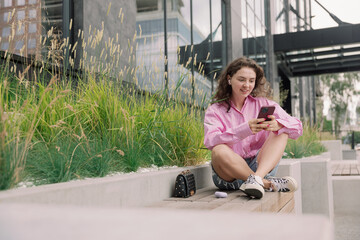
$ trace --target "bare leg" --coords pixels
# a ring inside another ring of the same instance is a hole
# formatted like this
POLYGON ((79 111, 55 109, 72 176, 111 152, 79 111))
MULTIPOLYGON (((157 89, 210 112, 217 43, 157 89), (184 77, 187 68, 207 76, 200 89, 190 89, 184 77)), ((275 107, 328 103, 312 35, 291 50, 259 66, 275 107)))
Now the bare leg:
POLYGON ((212 165, 214 169, 218 176, 225 180, 230 182, 236 179, 246 180, 250 174, 254 174, 254 173, 243 158, 237 154, 230 148, 226 144, 222 144, 215 146, 212 150, 212 165))
MULTIPOLYGON (((257 175, 263 178, 267 174, 276 166, 282 157, 283 154, 287 143, 288 138, 288 134, 283 134, 277 135, 273 133, 270 133, 269 137, 267 139, 261 149, 258 155, 257 159, 258 163, 258 167, 256 172, 255 175, 257 175)), ((266 188, 270 187, 270 182, 265 179, 263 181, 266 188)))
MULTIPOLYGON (((256 173, 253 172, 242 157, 237 154, 230 148, 226 145, 222 144, 215 146, 212 150, 212 165, 216 173, 223 179, 230 182, 236 179, 246 180, 250 174, 254 174, 260 176, 262 179, 267 174, 277 165, 280 160, 282 156, 287 143, 288 135, 284 134, 277 135, 271 132, 269 136, 265 142, 260 151, 257 158, 258 163, 258 167, 256 173)), ((270 182, 264 178, 263 181, 265 188, 270 188, 270 182)))

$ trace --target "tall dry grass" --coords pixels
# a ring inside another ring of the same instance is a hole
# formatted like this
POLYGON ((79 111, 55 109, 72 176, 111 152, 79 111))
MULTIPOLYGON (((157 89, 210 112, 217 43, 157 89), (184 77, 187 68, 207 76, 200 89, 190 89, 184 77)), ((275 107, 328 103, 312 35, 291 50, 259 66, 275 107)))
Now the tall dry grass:
MULTIPOLYGON (((197 104, 190 105, 184 99, 183 80, 189 73, 180 68, 179 73, 172 75, 174 84, 169 86, 169 91, 157 88, 146 91, 139 90, 137 76, 142 75, 143 67, 135 65, 136 33, 126 47, 120 45, 118 36, 104 40, 104 23, 100 29, 88 29, 88 38, 83 37, 85 32, 79 31, 79 42, 71 45, 67 39, 59 39, 53 27, 40 39, 41 47, 48 53, 37 57, 23 69, 18 69, 12 64, 10 52, 5 52, 5 63, 1 66, 0 81, 0 189, 14 188, 20 181, 32 181, 35 185, 61 182, 88 177, 102 177, 114 172, 123 172, 136 171, 139 167, 175 165, 180 166, 199 164, 207 160, 209 152, 203 149, 203 132, 202 113, 197 104), (76 62, 80 47, 82 54, 80 60, 76 62), (67 67, 63 64, 68 50, 67 67), (124 51, 127 58, 127 64, 123 64, 124 51)), ((147 81, 154 81, 153 75, 148 75, 147 81)), ((162 74, 155 66, 154 72, 162 74)))

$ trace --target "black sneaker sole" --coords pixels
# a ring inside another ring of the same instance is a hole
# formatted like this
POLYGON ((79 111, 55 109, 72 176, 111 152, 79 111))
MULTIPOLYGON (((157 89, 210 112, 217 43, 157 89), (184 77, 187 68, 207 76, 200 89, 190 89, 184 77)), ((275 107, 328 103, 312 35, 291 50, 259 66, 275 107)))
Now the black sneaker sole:
POLYGON ((263 197, 263 193, 260 191, 256 189, 245 189, 243 192, 249 196, 254 197, 257 199, 261 199, 263 197))

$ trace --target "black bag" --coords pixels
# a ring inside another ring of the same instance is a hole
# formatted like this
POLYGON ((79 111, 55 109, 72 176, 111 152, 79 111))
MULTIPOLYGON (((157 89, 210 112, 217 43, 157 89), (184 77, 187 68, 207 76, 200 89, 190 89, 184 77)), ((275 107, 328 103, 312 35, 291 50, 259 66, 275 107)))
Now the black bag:
POLYGON ((194 174, 189 171, 191 170, 187 170, 182 172, 177 176, 175 183, 175 191, 174 196, 177 197, 182 197, 186 198, 191 196, 195 194, 196 192, 196 187, 194 174))

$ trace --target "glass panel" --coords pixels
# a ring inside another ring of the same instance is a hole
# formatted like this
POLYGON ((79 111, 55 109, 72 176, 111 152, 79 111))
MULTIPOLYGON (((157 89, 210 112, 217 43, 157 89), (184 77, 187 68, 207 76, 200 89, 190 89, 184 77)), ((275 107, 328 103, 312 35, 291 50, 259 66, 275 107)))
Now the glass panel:
POLYGON ((6 27, 2 29, 2 37, 6 37, 10 36, 11 28, 10 27, 6 27))
POLYGON ((36 33, 37 31, 37 24, 35 23, 31 23, 29 24, 29 28, 28 32, 31 33, 36 33))
POLYGON ((286 29, 285 22, 285 12, 284 7, 283 0, 276 0, 275 3, 275 18, 276 16, 275 23, 275 33, 279 34, 281 33, 285 33, 286 29))
POLYGON ((9 22, 11 17, 11 12, 4 12, 3 17, 3 21, 5 22, 9 22))
POLYGON ((17 11, 17 20, 21 20, 25 19, 25 11, 23 10, 19 10, 21 11, 17 11))
POLYGON ((24 33, 24 26, 19 24, 17 28, 16 35, 23 35, 24 33))
POLYGON ((222 32, 221 13, 221 0, 212 0, 212 23, 213 37, 213 41, 221 41, 222 39, 222 32))
POLYGON ((36 46, 36 39, 34 39, 32 38, 28 40, 28 49, 34 49, 36 46))
MULTIPOLYGON (((137 19, 141 19, 136 22, 137 30, 137 34, 136 41, 138 46, 136 50, 136 61, 137 66, 140 66, 137 72, 137 81, 136 83, 139 88, 151 92, 155 92, 164 89, 164 68, 165 63, 164 54, 164 23, 163 18, 164 14, 162 5, 164 1, 150 0, 136 0, 137 8, 137 19)), ((168 34, 168 40, 171 35, 168 34)), ((170 4, 169 0, 167 4, 170 4)))
MULTIPOLYGON (((49 46, 54 46, 61 45, 62 34, 63 30, 63 26, 62 15, 63 15, 62 8, 62 0, 42 0, 41 3, 41 34, 43 38, 47 38, 45 45, 41 50, 44 57, 47 56, 48 51, 52 48, 49 46), (55 41, 56 44, 51 45, 51 41, 55 41), (50 33, 50 36, 46 36, 50 33)), ((38 28, 35 26, 38 24, 29 24, 29 33, 36 33, 38 28)), ((56 52, 61 50, 52 49, 52 51, 56 52)))
POLYGON ((243 38, 247 38, 248 37, 248 33, 247 28, 245 24, 242 24, 242 36, 243 38))
POLYGON ((193 1, 193 21, 194 27, 193 25, 194 44, 200 43, 201 42, 208 37, 209 37, 210 31, 210 15, 209 0, 195 0, 197 1, 193 1))
POLYGON ((262 13, 261 2, 263 2, 258 0, 253 2, 255 2, 255 13, 257 17, 261 20, 262 18, 262 13))
POLYGON ((37 13, 36 15, 36 9, 31 9, 33 10, 29 10, 29 18, 36 18, 37 13))
POLYGON ((15 49, 17 50, 21 50, 19 49, 23 48, 24 44, 24 41, 22 40, 18 40, 20 41, 16 41, 15 45, 15 49))
POLYGON ((255 15, 253 11, 248 7, 247 11, 248 17, 248 23, 247 27, 249 32, 253 35, 255 34, 255 15))
POLYGON ((262 31, 263 27, 262 29, 262 23, 258 20, 260 19, 256 18, 256 37, 263 36, 262 31))
POLYGON ((25 5, 25 0, 17 0, 17 6, 21 6, 25 5))
POLYGON ((4 0, 4 7, 11 7, 12 5, 12 0, 4 0))
POLYGON ((8 50, 9 46, 9 43, 7 42, 2 42, 1 45, 1 50, 5 50, 3 51, 8 50))
POLYGON ((242 21, 242 23, 246 25, 247 23, 247 15, 246 13, 247 9, 247 5, 245 0, 241 0, 241 11, 242 17, 241 15, 242 21))
POLYGON ((137 8, 137 12, 150 12, 158 10, 158 0, 136 0, 137 8))

